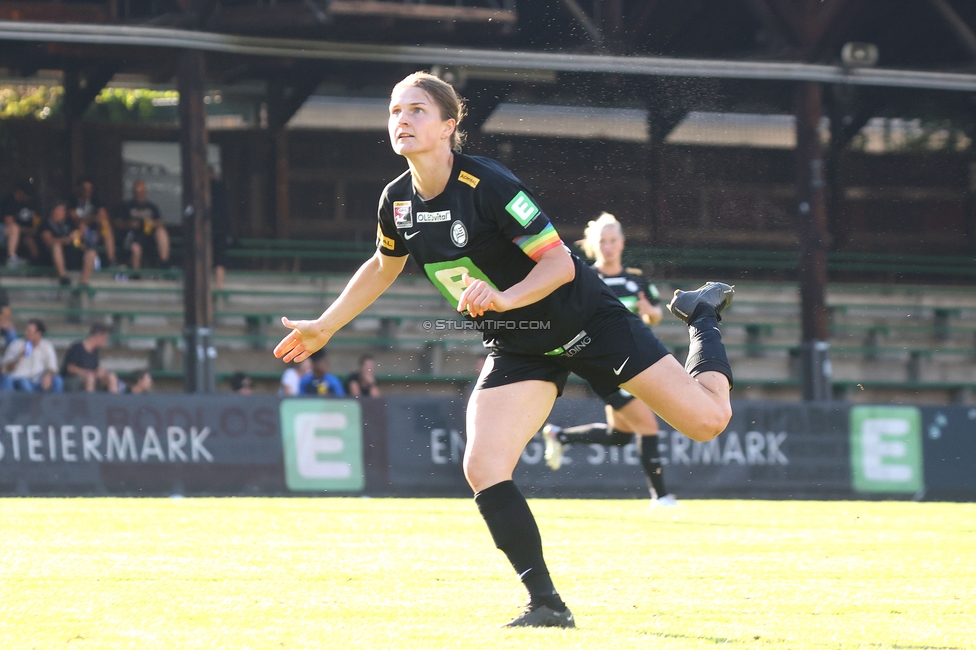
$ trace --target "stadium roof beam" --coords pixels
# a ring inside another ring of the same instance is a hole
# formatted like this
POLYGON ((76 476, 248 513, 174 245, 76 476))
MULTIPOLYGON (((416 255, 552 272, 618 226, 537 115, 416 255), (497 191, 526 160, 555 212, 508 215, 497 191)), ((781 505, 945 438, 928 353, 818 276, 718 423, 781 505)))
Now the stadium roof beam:
POLYGON ((593 21, 580 6, 576 0, 562 0, 562 3, 579 23, 598 49, 603 49, 604 45, 604 36, 602 31, 593 21))
POLYGON ((976 37, 970 27, 959 15, 946 0, 929 0, 929 2, 944 19, 960 43, 966 50, 972 58, 976 59, 976 37))
POLYGON ((69 43, 92 46, 164 47, 246 55, 303 59, 427 65, 472 66, 510 70, 603 73, 627 75, 743 79, 774 81, 808 81, 825 83, 975 92, 976 74, 871 68, 851 69, 840 66, 794 62, 736 61, 658 57, 552 53, 523 51, 495 51, 466 48, 353 44, 311 40, 252 37, 164 28, 0 21, 0 40, 39 43, 69 43))

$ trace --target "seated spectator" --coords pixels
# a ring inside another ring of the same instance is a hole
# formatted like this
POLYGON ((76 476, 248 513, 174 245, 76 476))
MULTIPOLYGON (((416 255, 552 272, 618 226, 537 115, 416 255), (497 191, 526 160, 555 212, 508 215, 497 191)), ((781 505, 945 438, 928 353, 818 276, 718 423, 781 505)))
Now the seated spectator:
POLYGON ((381 395, 375 376, 376 363, 373 357, 367 354, 360 357, 359 362, 359 368, 358 372, 351 375, 347 383, 349 395, 355 397, 380 397, 381 395))
POLYGON ((23 181, 16 186, 13 191, 0 202, 0 216, 3 222, 3 234, 7 251, 7 267, 17 267, 23 265, 37 257, 38 251, 35 236, 41 221, 36 205, 33 184, 29 181, 23 181), (22 244, 25 249, 28 259, 17 256, 22 244))
POLYGON ((66 353, 62 369, 62 374, 66 388, 70 391, 81 390, 88 392, 94 392, 100 388, 110 393, 119 393, 119 381, 117 375, 107 370, 100 365, 99 352, 108 342, 110 330, 105 324, 96 323, 91 326, 88 337, 71 345, 66 353))
POLYGON ((123 392, 126 394, 150 394, 153 390, 153 383, 152 376, 149 370, 140 370, 133 373, 129 379, 129 383, 125 387, 123 392))
POLYGON ((0 287, 0 339, 4 344, 4 346, 8 345, 17 338, 15 327, 13 323, 8 293, 5 288, 0 287))
POLYGON ((83 177, 76 185, 73 196, 69 203, 69 219, 75 227, 81 230, 83 243, 89 248, 104 247, 107 263, 112 266, 116 265, 115 240, 110 218, 107 211, 100 201, 95 197, 93 181, 83 177))
POLYGON ((328 372, 329 367, 328 356, 324 348, 309 356, 312 363, 312 370, 301 378, 299 386, 299 394, 309 396, 307 395, 338 397, 345 397, 345 392, 341 382, 338 377, 328 372))
MULTIPOLYGON (((120 206, 115 222, 118 233, 116 239, 128 256, 129 263, 134 270, 141 269, 151 244, 155 244, 156 253, 162 266, 168 265, 170 254, 170 240, 158 206, 148 200, 145 182, 140 180, 133 183, 131 199, 120 206)), ((138 274, 132 274, 133 279, 138 278, 138 274)))
POLYGON ((253 394, 253 386, 251 378, 244 371, 237 371, 230 377, 230 385, 233 392, 242 395, 249 395, 253 394))
POLYGON ((68 269, 76 270, 81 269, 80 285, 87 285, 94 269, 97 253, 83 242, 81 230, 75 227, 67 218, 67 205, 64 201, 55 203, 40 229, 40 238, 44 246, 45 255, 40 258, 41 262, 53 264, 58 274, 60 285, 69 286, 71 281, 67 274, 68 269))
POLYGON ((0 363, 4 374, 0 383, 0 390, 17 390, 27 392, 63 392, 63 381, 58 372, 56 352, 51 342, 43 338, 46 331, 44 323, 37 319, 30 319, 26 325, 23 339, 17 339, 8 346, 0 363))
POLYGON ((299 390, 300 378, 311 371, 311 360, 305 359, 296 366, 289 366, 284 372, 282 376, 278 394, 281 396, 296 396, 300 394, 299 390))

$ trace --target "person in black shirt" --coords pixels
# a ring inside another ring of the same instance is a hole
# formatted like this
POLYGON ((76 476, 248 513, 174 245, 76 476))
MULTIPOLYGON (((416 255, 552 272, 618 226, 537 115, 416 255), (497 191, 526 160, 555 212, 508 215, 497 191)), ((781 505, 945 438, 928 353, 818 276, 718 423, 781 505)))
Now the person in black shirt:
MULTIPOLYGON (((658 443, 659 426, 655 415, 648 406, 622 388, 604 398, 606 405, 606 421, 566 428, 547 423, 543 429, 546 462, 551 469, 558 470, 562 464, 563 444, 595 444, 607 446, 624 446, 636 440, 641 462, 653 500, 652 505, 673 506, 678 504, 665 487, 658 443)), ((662 317, 659 292, 655 286, 648 283, 641 269, 623 267, 622 256, 625 242, 621 225, 613 215, 604 212, 595 220, 588 223, 583 240, 578 243, 588 257, 595 260, 593 268, 623 305, 639 316, 647 327, 657 326, 662 317)))
POLYGON ((116 265, 115 239, 108 212, 95 195, 93 182, 86 178, 81 178, 76 185, 74 193, 69 204, 69 218, 76 227, 81 230, 83 243, 90 248, 95 248, 100 245, 104 247, 106 259, 109 265, 116 265))
POLYGON ((626 309, 592 269, 568 251, 530 190, 497 161, 460 154, 461 135, 457 128, 465 110, 452 86, 426 73, 414 73, 397 84, 392 91, 388 127, 394 151, 407 159, 408 171, 387 186, 380 198, 377 250, 318 320, 281 320, 290 331, 275 348, 274 355, 286 362, 300 361, 325 345, 335 332, 359 314, 393 283, 410 255, 455 308, 481 330, 490 353, 467 406, 464 472, 495 545, 504 552, 529 593, 529 606, 507 626, 575 627, 575 620, 555 589, 544 560, 539 530, 527 503, 511 479, 525 445, 542 427, 570 372, 583 376, 601 397, 624 387, 687 436, 707 442, 723 431, 732 415, 729 397, 732 375, 717 326, 719 313, 732 301, 729 285, 710 283, 696 291, 676 292, 669 308, 690 326, 691 341, 688 370, 683 369, 638 317, 626 309))
POLYGON ((0 218, 3 222, 3 228, 2 232, 8 256, 7 263, 8 267, 19 267, 35 259, 38 254, 37 244, 34 238, 41 221, 34 199, 34 189, 31 181, 24 181, 17 184, 13 191, 0 202, 0 218), (17 255, 21 245, 26 249, 28 259, 21 258, 17 255))
POLYGON ((117 239, 129 256, 129 262, 134 270, 141 269, 146 258, 147 249, 154 243, 159 260, 164 265, 168 264, 170 253, 170 240, 158 206, 148 200, 146 184, 141 180, 136 180, 132 187, 132 198, 120 205, 115 223, 118 232, 117 239))
POLYGON ((73 270, 81 269, 80 284, 87 285, 94 269, 97 253, 82 241, 82 231, 67 219, 67 202, 59 201, 51 209, 48 217, 41 226, 39 236, 44 246, 45 255, 42 259, 53 265, 58 273, 60 284, 66 286, 72 282, 66 273, 69 268, 73 270))
POLYGON ((108 342, 110 330, 105 324, 96 323, 91 326, 89 336, 82 340, 76 342, 70 346, 65 356, 61 373, 65 380, 66 390, 83 390, 89 392, 95 392, 99 387, 110 393, 119 393, 119 381, 116 374, 105 369, 100 363, 99 352, 108 342))
POLYGON ((355 397, 380 397, 381 393, 375 377, 376 362, 371 355, 363 355, 359 358, 358 371, 349 377, 347 384, 347 391, 350 396, 355 397))

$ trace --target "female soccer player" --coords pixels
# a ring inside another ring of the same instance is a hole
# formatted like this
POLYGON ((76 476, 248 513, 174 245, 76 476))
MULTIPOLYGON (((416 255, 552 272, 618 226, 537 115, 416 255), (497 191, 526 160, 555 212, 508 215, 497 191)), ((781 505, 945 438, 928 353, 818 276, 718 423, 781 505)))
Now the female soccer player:
POLYGON ((402 270, 409 253, 458 312, 480 323, 489 355, 468 404, 466 423, 467 441, 463 469, 495 544, 505 553, 531 597, 527 609, 507 625, 575 627, 574 618, 553 587, 543 556, 540 532, 525 500, 511 479, 524 445, 540 430, 571 371, 585 378, 599 395, 608 395, 622 387, 651 407, 678 430, 696 440, 709 441, 725 428, 731 416, 730 398, 731 373, 717 325, 718 314, 733 298, 729 286, 712 282, 693 292, 676 292, 669 308, 691 326, 691 352, 687 373, 641 321, 619 302, 593 270, 568 251, 529 190, 509 170, 493 160, 461 154, 459 126, 465 107, 451 85, 420 71, 403 79, 392 90, 388 127, 394 151, 405 158, 409 169, 386 187, 380 198, 377 253, 359 268, 337 300, 315 321, 281 321, 290 330, 273 353, 286 362, 301 361, 317 350, 388 288, 402 270))
MULTIPOLYGON (((658 438, 659 427, 656 417, 648 406, 622 388, 605 397, 606 423, 593 423, 564 429, 550 423, 543 427, 546 462, 551 469, 558 470, 562 463, 563 444, 594 444, 623 447, 636 439, 639 450, 641 463, 647 478, 654 506, 674 506, 678 503, 665 487, 659 453, 658 438)), ((647 282, 640 269, 623 267, 622 259, 625 241, 621 225, 614 215, 604 212, 595 221, 590 221, 579 244, 588 258, 596 260, 592 267, 620 301, 649 327, 657 325, 662 319, 658 289, 647 282)))

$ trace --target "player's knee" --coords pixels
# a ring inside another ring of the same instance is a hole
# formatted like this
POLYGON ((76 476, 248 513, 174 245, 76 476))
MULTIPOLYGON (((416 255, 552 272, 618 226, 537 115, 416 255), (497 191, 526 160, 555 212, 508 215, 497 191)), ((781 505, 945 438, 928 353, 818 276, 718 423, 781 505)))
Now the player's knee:
POLYGON ((466 455, 462 465, 465 477, 470 487, 476 492, 494 484, 499 482, 498 475, 498 471, 494 464, 477 456, 466 455))
POLYGON ((726 428, 731 420, 732 412, 731 405, 727 404, 723 405, 715 405, 710 408, 698 410, 698 420, 686 435, 694 440, 701 442, 707 442, 713 439, 722 433, 726 428))
POLYGON ((469 456, 465 456, 462 466, 465 477, 470 487, 477 492, 484 479, 485 472, 483 470, 480 463, 476 460, 472 460, 469 456))

